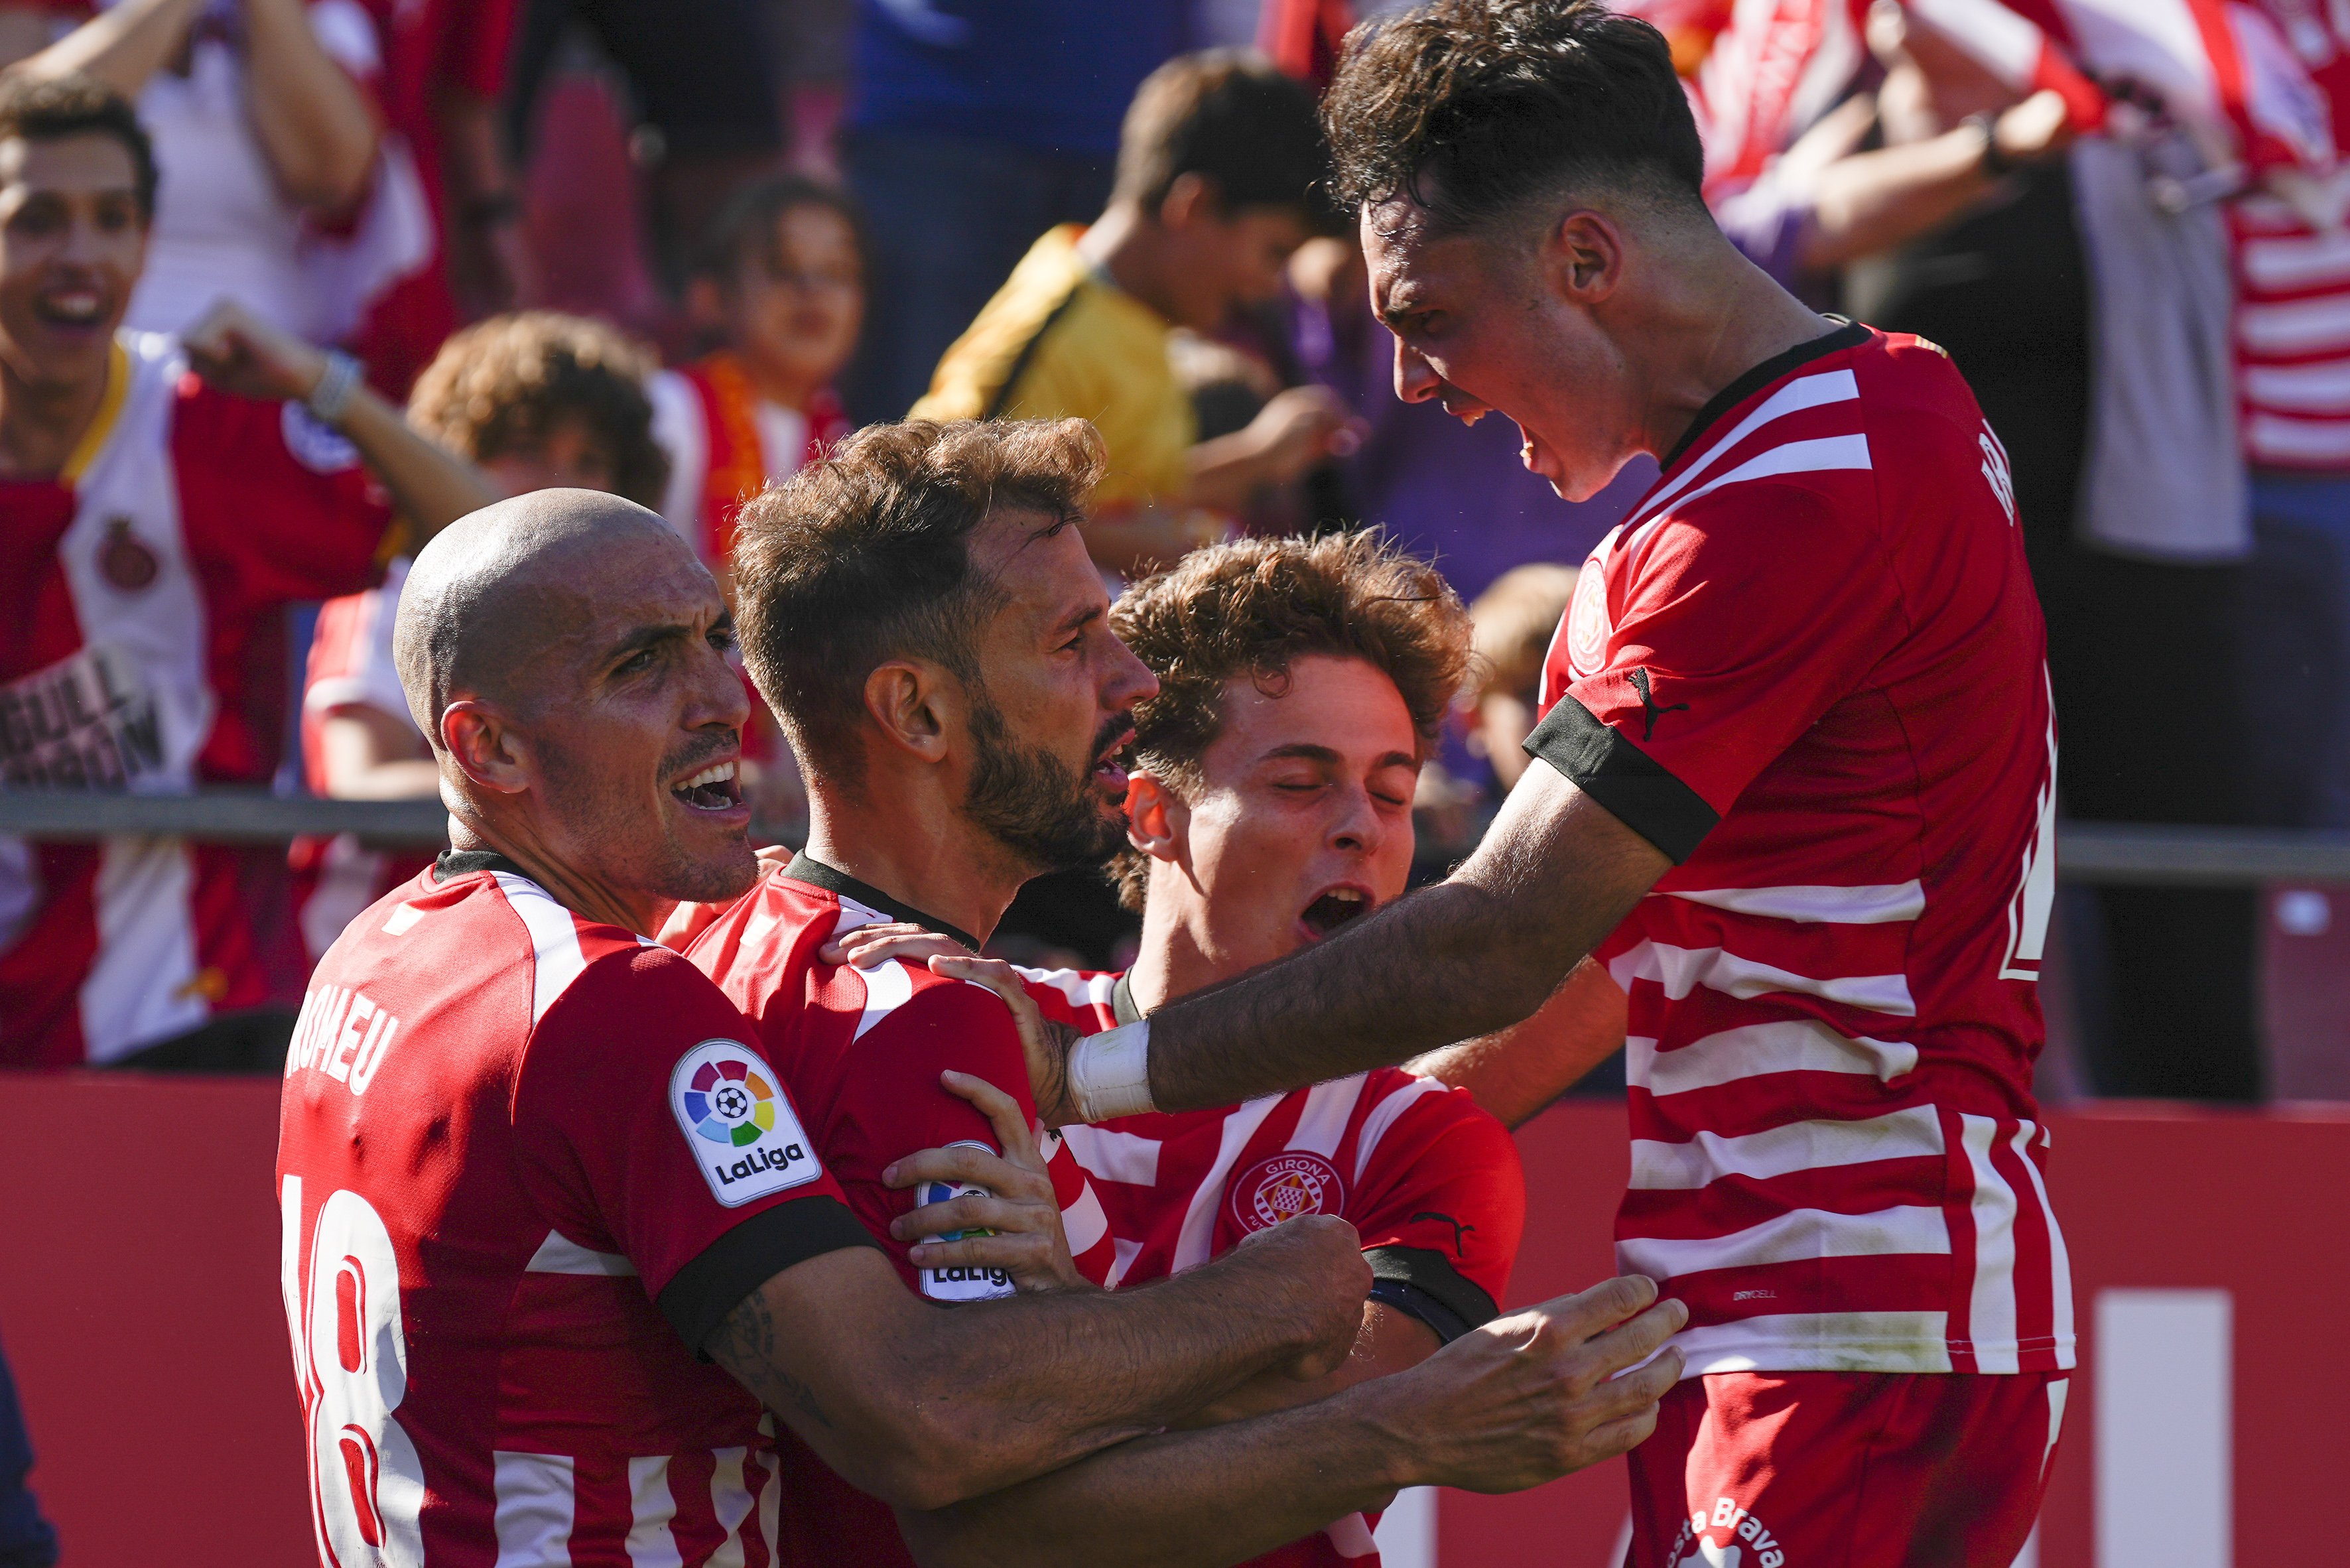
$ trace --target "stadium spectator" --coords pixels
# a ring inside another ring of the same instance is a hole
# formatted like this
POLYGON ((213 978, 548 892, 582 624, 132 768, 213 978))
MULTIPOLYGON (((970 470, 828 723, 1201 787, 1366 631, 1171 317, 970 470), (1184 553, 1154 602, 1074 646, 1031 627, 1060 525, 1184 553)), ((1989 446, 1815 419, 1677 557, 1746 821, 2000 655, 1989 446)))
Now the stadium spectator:
MULTIPOLYGON (((650 362, 642 350, 602 323, 536 311, 483 322, 451 337, 417 383, 408 410, 409 423, 473 462, 504 496, 555 486, 606 491, 650 505, 661 493, 665 460, 651 432, 652 411, 644 390, 650 362)), ((402 695, 390 648, 407 560, 390 562, 381 586, 321 606, 307 660, 300 727, 306 784, 314 794, 345 799, 430 798, 440 793, 431 751, 402 695)), ((307 950, 314 962, 360 910, 422 869, 431 857, 369 847, 348 834, 296 840, 290 854, 298 916, 307 950)))
POLYGON ((56 1532, 42 1515, 27 1480, 35 1458, 5 1355, 0 1353, 0 1568, 49 1568, 57 1561, 58 1546, 56 1532))
POLYGON ((855 348, 865 309, 863 245, 855 208, 841 193, 804 177, 778 177, 740 191, 712 227, 688 292, 688 311, 722 346, 681 369, 660 371, 649 381, 656 436, 670 458, 670 472, 658 509, 694 545, 704 564, 725 581, 737 510, 765 484, 786 477, 845 437, 850 428, 832 383, 855 348))
MULTIPOLYGON (((561 491, 486 508, 419 556, 395 637, 406 690, 435 738, 457 849, 368 915, 323 962, 286 1085, 277 1172, 292 1266, 284 1285, 311 1439, 323 1558, 343 1561, 386 1542, 420 1562, 460 1542, 563 1541, 567 1557, 618 1559, 653 1529, 699 1561, 722 1551, 755 1568, 777 1562, 767 1487, 795 1485, 772 1434, 787 1426, 837 1473, 903 1508, 941 1559, 1099 1562, 1110 1536, 1180 1542, 1172 1562, 1212 1563, 1421 1481, 1510 1490, 1579 1467, 1637 1439, 1673 1357, 1627 1370, 1662 1345, 1679 1309, 1633 1314, 1652 1292, 1623 1280, 1466 1335, 1418 1369, 1303 1408, 1193 1434, 1143 1437, 1268 1366, 1315 1376, 1347 1356, 1367 1274, 1344 1222, 1307 1215, 1151 1292, 1052 1291, 933 1311, 876 1257, 794 1108, 743 1033, 746 1021, 690 965, 643 940, 676 900, 723 898, 753 880, 746 816, 727 776, 745 706, 726 654, 729 612, 712 580, 659 517, 615 500, 561 491), (338 1301, 362 1340, 399 1361, 396 1401, 328 1345, 338 1301), (340 1467, 337 1441, 380 1462, 340 1467), (511 1398, 482 1398, 494 1368, 511 1398), (448 1237, 479 1239, 444 1260, 448 1237)), ((1073 541, 1013 556, 1101 594, 1073 541)), ((1016 1117, 988 1128, 1033 1176, 1035 1152, 1016 1117)), ((959 494, 965 534, 994 499, 983 488, 959 494)), ((914 1161, 962 1164, 976 1152, 923 1150, 914 1161)))
POLYGON ((1543 668, 1575 588, 1577 569, 1546 562, 1517 566, 1499 576, 1470 606, 1477 665, 1471 749, 1489 763, 1502 794, 1515 785, 1531 760, 1523 744, 1535 726, 1540 700, 1543 668))
POLYGON ((957 8, 858 0, 844 164, 872 230, 874 296, 890 306, 876 314, 845 391, 858 422, 899 418, 931 383, 933 369, 1040 233, 1097 216, 1110 198, 1121 119, 1143 78, 1188 45, 1191 0, 1135 0, 1109 8, 1093 0, 1045 0, 957 8))
MULTIPOLYGON (((15 786, 167 791, 204 784, 267 784, 286 731, 285 612, 289 602, 355 590, 373 577, 394 504, 425 534, 491 498, 477 474, 408 429, 398 411, 359 385, 356 361, 318 350, 225 303, 182 341, 118 330, 139 275, 156 187, 149 143, 125 99, 85 77, 0 83, 0 461, 7 606, 0 622, 0 778, 15 786)), ((277 1065, 306 966, 288 909, 281 848, 118 836, 97 843, 0 844, 0 1063, 11 1064, 277 1065)))
POLYGON ((1178 326, 1212 334, 1238 306, 1275 296, 1284 262, 1305 238, 1325 157, 1309 93, 1258 57, 1237 51, 1211 51, 1174 59, 1153 72, 1137 93, 1122 130, 1117 183, 1108 206, 1090 229, 1069 223, 1045 233, 943 358, 913 417, 932 420, 1083 417, 1101 430, 1110 463, 1087 526, 1087 546, 1101 567, 1120 574, 1168 561, 1227 532, 1230 515, 1261 486, 1293 480, 1329 454, 1348 417, 1327 388, 1303 385, 1276 393, 1243 430, 1201 442, 1193 409, 1169 359, 1169 335, 1178 326))
POLYGON ((1769 1530, 1785 1559, 2006 1567, 2029 1537, 2074 1359, 2070 1280, 2040 1168, 2046 1140, 2030 1079, 2043 1038, 2035 986, 2054 879, 2054 750, 2043 631, 1997 443, 1950 361, 1929 345, 1818 317, 1733 250, 1702 203, 1703 150, 1660 36, 1588 0, 1437 0, 1351 51, 1326 105, 1344 197, 1359 205, 1378 313, 1398 335, 1400 390, 1465 417, 1498 409, 1525 430, 1531 462, 1565 495, 1591 494, 1639 450, 1659 456, 1660 485, 1585 566, 1547 667, 1531 764, 1474 857, 1451 876, 1294 955, 1044 1057, 1036 1076, 1046 1121, 1197 1108, 1334 1078, 1525 1017, 1595 949, 1628 995, 1633 1172, 1617 1223, 1618 1257, 1690 1304, 1686 1373, 1632 1459, 1632 1562, 1725 1561, 1769 1530))
POLYGON ((125 323, 134 330, 184 333, 216 302, 232 299, 265 322, 317 344, 340 343, 356 332, 371 300, 429 260, 432 223, 413 161, 403 143, 384 143, 371 91, 383 67, 375 28, 359 0, 130 0, 99 14, 12 70, 36 79, 83 72, 131 99, 156 149, 161 180, 145 269, 125 323))

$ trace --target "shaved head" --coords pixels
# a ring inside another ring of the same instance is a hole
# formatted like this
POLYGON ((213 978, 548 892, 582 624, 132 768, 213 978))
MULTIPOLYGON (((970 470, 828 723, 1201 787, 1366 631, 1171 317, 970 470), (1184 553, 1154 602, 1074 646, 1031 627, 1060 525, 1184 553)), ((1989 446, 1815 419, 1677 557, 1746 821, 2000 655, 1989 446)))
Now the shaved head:
POLYGON ((445 528, 419 553, 401 592, 392 645, 406 700, 439 759, 455 846, 494 848, 522 865, 574 909, 594 908, 643 932, 657 926, 669 900, 732 898, 754 874, 737 767, 749 700, 734 666, 733 620, 716 583, 682 539, 655 513, 605 493, 557 489, 525 493, 473 513, 445 528))
POLYGON ((526 712, 548 693, 532 690, 531 675, 580 629, 583 590, 592 592, 593 563, 642 548, 692 565, 691 551, 659 514, 614 495, 587 490, 546 490, 523 494, 476 511, 444 528, 419 552, 401 592, 394 638, 394 658, 411 714, 437 750, 442 747, 439 720, 454 694, 482 697, 526 712))

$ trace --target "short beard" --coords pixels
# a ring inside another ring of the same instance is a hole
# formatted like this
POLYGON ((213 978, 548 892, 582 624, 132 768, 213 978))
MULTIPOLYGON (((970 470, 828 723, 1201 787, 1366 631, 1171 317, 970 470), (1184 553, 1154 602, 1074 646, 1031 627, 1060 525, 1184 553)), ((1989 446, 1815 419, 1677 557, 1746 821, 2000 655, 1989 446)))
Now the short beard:
MULTIPOLYGON (((977 694, 968 724, 976 755, 962 809, 975 826, 1041 871, 1099 865, 1127 841, 1123 810, 1108 815, 1091 779, 1091 764, 1100 753, 1089 756, 1084 771, 1075 773, 1042 748, 1022 748, 1011 741, 1000 710, 983 694, 977 694)), ((1118 719, 1104 729, 1102 744, 1131 726, 1118 719)))

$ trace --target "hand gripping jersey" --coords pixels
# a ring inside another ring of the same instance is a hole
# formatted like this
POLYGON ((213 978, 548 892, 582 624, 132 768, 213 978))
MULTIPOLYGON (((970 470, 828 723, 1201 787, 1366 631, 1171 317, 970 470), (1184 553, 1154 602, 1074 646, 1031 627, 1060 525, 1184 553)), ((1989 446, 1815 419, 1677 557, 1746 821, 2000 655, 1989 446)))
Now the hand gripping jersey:
MULTIPOLYGON (((202 384, 172 338, 125 333, 118 340, 99 414, 59 475, 0 484, 0 787, 174 793, 209 783, 265 786, 276 770, 285 730, 286 609, 291 602, 359 591, 369 583, 390 514, 348 443, 294 405, 240 399, 202 384)), ((0 1065, 59 1065, 112 1059, 200 1026, 216 1011, 297 1003, 307 963, 286 910, 285 858, 279 846, 196 844, 175 838, 115 836, 99 843, 35 844, 0 836, 0 1065)))
MULTIPOLYGON (((976 950, 978 941, 805 855, 780 873, 772 873, 696 938, 687 954, 749 1018, 851 1209, 912 1287, 930 1299, 956 1303, 1012 1294, 1011 1276, 955 1268, 917 1270, 887 1228, 899 1214, 958 1194, 941 1183, 892 1190, 880 1175, 895 1160, 921 1150, 967 1142, 1000 1153, 987 1116, 941 1085, 940 1073, 951 1067, 985 1079, 1015 1097, 1035 1119, 1024 1054, 1009 1011, 984 987, 936 977, 921 965, 890 961, 869 971, 820 963, 816 953, 838 932, 900 919, 926 925, 976 950)), ((784 1561, 815 1567, 912 1563, 889 1509, 836 1477, 811 1456, 794 1473, 783 1506, 784 1561)), ((1081 1272, 1101 1283, 1113 1259, 1101 1203, 1066 1145, 1048 1133, 1041 1142, 1062 1208, 1066 1241, 1081 1272)))
MULTIPOLYGON (((1063 1137, 1099 1192, 1115 1249, 1112 1285, 1161 1280, 1229 1251, 1249 1234, 1305 1213, 1334 1213, 1356 1225, 1375 1276, 1371 1298, 1421 1320, 1445 1343, 1497 1315, 1525 1220, 1523 1178, 1514 1140, 1464 1092, 1399 1069, 1382 1069, 1226 1108, 1133 1116, 1063 1129, 1063 1137)), ((1139 1018, 1121 974, 1022 970, 1031 993, 1047 1016, 1092 1033, 1139 1018)), ((1262 1568, 1377 1568, 1372 1520, 1357 1513, 1254 1561, 1262 1568)))
POLYGON ((1690 1308, 1686 1369, 2011 1373, 2070 1367, 2074 1342, 2067 1262, 2041 1174, 2048 1142, 2029 1087, 2043 1033, 2035 985, 2054 891, 2054 739, 2040 614, 2020 542, 2004 452, 1947 357, 1922 340, 1848 326, 1750 370, 1703 410, 1649 493, 1590 556, 1544 670, 1544 717, 1526 745, 1677 862, 1598 950, 1628 998, 1632 1178, 1617 1226, 1618 1267, 1655 1277, 1690 1308))
POLYGON ((287 1062, 277 1168, 283 1229, 282 1282, 304 1411, 321 1563, 506 1568, 633 1563, 772 1568, 780 1478, 771 1417, 697 1349, 729 1311, 775 1272, 824 1251, 867 1243, 742 1017, 690 963, 628 931, 579 919, 499 857, 456 855, 365 911, 319 964, 287 1062))

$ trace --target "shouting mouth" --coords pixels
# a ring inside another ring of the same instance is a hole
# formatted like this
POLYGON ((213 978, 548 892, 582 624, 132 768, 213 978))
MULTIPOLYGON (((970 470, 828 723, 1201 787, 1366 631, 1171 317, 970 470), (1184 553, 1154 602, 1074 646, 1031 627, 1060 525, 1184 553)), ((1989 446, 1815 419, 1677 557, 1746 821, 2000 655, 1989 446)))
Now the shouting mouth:
POLYGON ((732 811, 743 804, 735 762, 732 760, 706 767, 671 789, 671 795, 691 810, 713 814, 732 811))
POLYGON ((1100 752, 1089 775, 1097 787, 1123 800, 1128 783, 1127 748, 1134 738, 1135 732, 1128 727, 1109 745, 1100 752))
POLYGON ((1357 886, 1343 885, 1328 889, 1308 904, 1299 917, 1299 925, 1307 941, 1318 941, 1370 911, 1375 905, 1368 891, 1357 886))

